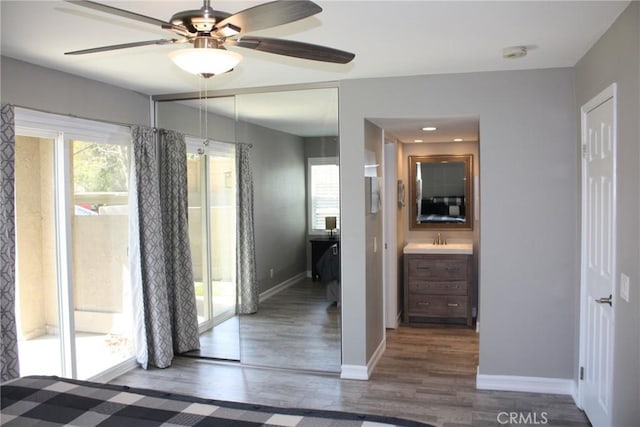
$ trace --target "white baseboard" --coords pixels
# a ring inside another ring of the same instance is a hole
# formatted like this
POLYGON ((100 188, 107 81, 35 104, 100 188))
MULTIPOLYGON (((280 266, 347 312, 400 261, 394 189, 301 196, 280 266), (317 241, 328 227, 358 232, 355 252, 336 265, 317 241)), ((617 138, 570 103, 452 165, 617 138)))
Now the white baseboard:
POLYGON ((385 325, 385 328, 388 329, 397 329, 399 326, 401 319, 402 313, 398 313, 395 317, 396 318, 391 319, 389 323, 385 325))
POLYGON ((259 294, 259 302, 262 302, 284 290, 306 277, 306 272, 302 272, 290 278, 259 294))
POLYGON ((367 364, 367 377, 370 378, 373 371, 384 353, 386 349, 386 337, 384 337, 380 343, 378 347, 367 364))
POLYGON ((369 380, 367 366, 359 365, 341 365, 341 372, 340 377, 341 379, 362 380, 369 380))
POLYGON ((575 387, 575 382, 571 379, 550 378, 501 375, 491 375, 477 374, 476 383, 476 388, 483 390, 513 391, 522 392, 528 392, 569 395, 573 396, 576 394, 575 387))
POLYGON ((103 383, 107 383, 121 375, 139 366, 139 365, 135 359, 135 356, 114 366, 99 374, 89 378, 88 380, 91 381, 103 383))
POLYGON ((383 354, 386 349, 386 338, 381 341, 381 342, 369 361, 366 366, 360 365, 342 365, 340 377, 341 379, 364 380, 369 380, 372 373, 383 354))

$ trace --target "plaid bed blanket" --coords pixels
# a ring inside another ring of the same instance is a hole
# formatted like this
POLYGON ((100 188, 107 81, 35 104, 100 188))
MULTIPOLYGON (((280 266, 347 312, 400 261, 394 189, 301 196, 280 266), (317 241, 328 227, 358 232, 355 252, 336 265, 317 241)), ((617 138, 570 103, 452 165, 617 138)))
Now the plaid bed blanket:
POLYGON ((410 426, 431 427, 427 424, 394 418, 341 412, 298 409, 289 409, 205 399, 150 390, 46 376, 27 376, 4 384, 0 387, 1 401, 1 426, 102 426, 135 427, 158 426, 176 427, 183 426, 283 426, 308 427, 387 426, 410 426))

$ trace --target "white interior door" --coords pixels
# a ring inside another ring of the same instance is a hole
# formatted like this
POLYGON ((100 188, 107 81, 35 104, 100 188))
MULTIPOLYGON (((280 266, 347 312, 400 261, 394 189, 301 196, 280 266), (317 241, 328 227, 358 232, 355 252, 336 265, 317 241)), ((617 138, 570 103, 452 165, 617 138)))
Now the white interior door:
POLYGON ((615 127, 615 86, 612 86, 582 108, 583 158, 582 171, 582 285, 581 326, 581 395, 583 408, 594 426, 610 426, 612 421, 611 412, 611 398, 614 316, 613 296, 615 285, 615 165, 616 140, 615 127))

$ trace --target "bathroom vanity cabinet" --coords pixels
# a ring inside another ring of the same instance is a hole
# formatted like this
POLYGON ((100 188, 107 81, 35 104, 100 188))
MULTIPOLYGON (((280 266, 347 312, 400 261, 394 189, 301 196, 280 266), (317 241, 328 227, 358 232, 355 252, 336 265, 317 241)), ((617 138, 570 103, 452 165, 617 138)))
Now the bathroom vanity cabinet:
POLYGON ((464 321, 467 326, 472 326, 472 255, 461 253, 415 253, 405 250, 404 257, 404 304, 403 319, 405 323, 422 323, 430 321, 464 321))

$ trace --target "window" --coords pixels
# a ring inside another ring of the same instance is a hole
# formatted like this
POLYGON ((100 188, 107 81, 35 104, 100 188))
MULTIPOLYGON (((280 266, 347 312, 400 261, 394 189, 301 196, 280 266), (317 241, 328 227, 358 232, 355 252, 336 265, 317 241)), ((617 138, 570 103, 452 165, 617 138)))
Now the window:
POLYGON ((307 171, 308 181, 308 206, 309 218, 308 222, 309 234, 326 234, 325 225, 325 217, 334 215, 337 219, 337 229, 340 229, 339 202, 339 168, 336 156, 327 158, 309 158, 307 171))

